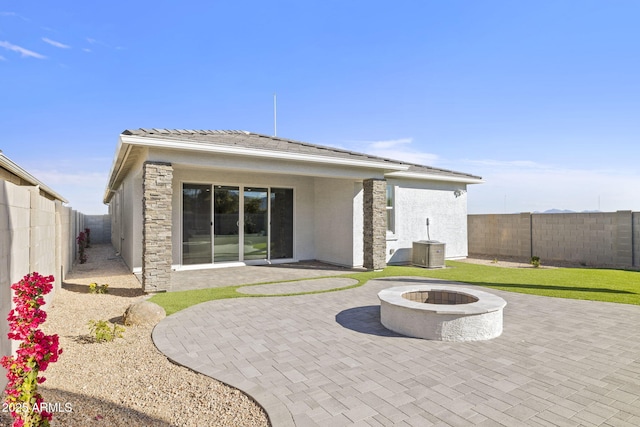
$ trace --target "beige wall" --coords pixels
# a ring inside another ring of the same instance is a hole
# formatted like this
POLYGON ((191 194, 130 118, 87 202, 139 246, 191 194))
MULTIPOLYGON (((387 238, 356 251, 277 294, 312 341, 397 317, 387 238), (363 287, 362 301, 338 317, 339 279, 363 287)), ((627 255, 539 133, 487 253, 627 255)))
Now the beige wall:
POLYGON ((584 265, 601 266, 640 267, 640 213, 628 211, 618 211, 609 213, 513 214, 468 215, 469 241, 469 254, 473 255, 494 257, 511 256, 525 259, 538 255, 542 261, 565 261, 584 265))

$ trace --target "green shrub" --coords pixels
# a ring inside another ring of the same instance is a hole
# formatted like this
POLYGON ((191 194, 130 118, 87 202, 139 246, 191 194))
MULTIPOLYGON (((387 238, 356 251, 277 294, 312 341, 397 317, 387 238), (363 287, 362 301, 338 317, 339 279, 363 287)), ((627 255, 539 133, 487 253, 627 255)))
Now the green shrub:
POLYGON ((533 267, 538 268, 540 265, 541 264, 540 259, 538 256, 532 256, 530 262, 533 267))
POLYGON ((90 329, 90 333, 94 338, 95 342, 108 342, 112 341, 116 338, 122 338, 125 328, 121 326, 116 324, 112 324, 105 320, 89 320, 88 325, 90 329))

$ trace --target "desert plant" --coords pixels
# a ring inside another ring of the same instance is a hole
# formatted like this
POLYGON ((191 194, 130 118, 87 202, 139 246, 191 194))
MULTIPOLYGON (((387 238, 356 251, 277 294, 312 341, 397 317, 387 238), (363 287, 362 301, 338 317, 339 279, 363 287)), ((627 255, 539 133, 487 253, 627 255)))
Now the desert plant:
POLYGON ((89 284, 89 293, 96 294, 104 294, 108 293, 108 284, 104 284, 100 285, 96 283, 93 283, 89 284))
POLYGON ((533 265, 533 267, 538 268, 540 265, 541 264, 540 259, 538 256, 532 256, 530 262, 531 265, 533 265))
POLYGON ((117 338, 122 338, 123 334, 125 330, 122 326, 116 324, 112 324, 105 320, 89 320, 88 325, 90 329, 90 333, 94 338, 95 342, 110 342, 117 338))

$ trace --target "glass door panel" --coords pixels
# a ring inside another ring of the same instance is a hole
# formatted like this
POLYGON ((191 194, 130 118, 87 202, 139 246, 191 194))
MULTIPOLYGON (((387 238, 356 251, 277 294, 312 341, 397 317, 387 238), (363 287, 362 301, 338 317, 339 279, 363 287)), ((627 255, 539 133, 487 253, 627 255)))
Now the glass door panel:
POLYGON ((214 231, 214 262, 235 261, 239 261, 239 234, 240 192, 239 187, 219 186, 215 186, 214 191, 214 219, 213 223, 214 231))
POLYGON ((271 208, 271 249, 270 258, 274 259, 293 258, 293 189, 286 189, 272 188, 270 197, 271 201, 270 210, 271 208))
POLYGON ((267 259, 268 253, 267 245, 268 241, 268 189, 264 188, 252 188, 244 187, 244 260, 267 259))
POLYGON ((206 264, 212 262, 211 243, 211 185, 183 184, 183 248, 182 252, 183 264, 206 264))

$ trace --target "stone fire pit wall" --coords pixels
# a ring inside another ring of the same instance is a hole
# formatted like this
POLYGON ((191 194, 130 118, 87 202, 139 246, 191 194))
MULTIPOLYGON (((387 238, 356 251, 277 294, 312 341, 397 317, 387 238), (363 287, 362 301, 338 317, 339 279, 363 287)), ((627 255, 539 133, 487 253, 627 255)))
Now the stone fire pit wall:
POLYGON ((474 341, 491 339, 501 335, 503 328, 503 309, 506 305, 506 301, 499 297, 479 290, 459 287, 426 284, 422 285, 402 286, 379 291, 381 322, 386 328, 403 335, 419 338, 446 341, 474 341))

